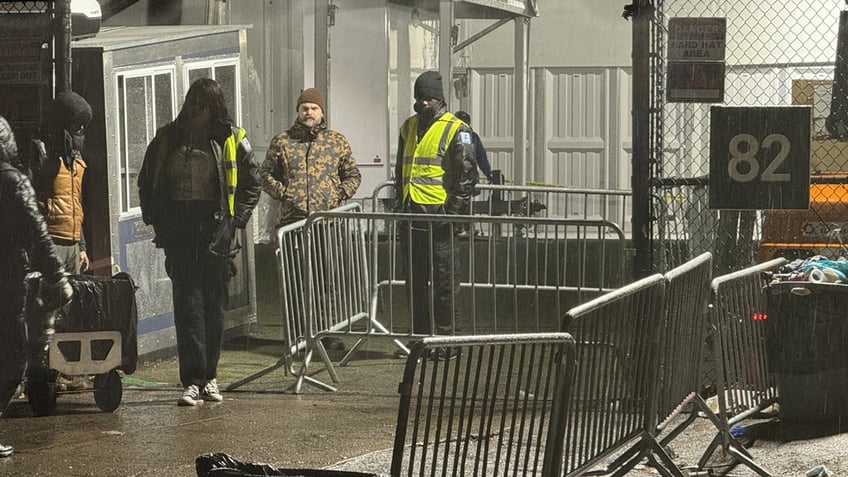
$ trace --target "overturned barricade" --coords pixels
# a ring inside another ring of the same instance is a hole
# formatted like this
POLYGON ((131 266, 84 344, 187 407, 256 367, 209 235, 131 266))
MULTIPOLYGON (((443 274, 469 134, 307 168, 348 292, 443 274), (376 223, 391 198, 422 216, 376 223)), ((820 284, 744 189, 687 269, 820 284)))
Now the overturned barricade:
POLYGON ((390 463, 385 461, 386 470, 379 465, 381 473, 319 469, 296 469, 241 461, 226 454, 203 454, 195 460, 198 477, 271 475, 276 476, 375 477, 388 469, 391 476, 540 475, 558 477, 556 456, 561 455, 563 425, 550 414, 568 399, 574 364, 574 340, 567 333, 540 333, 534 334, 438 337, 428 337, 418 341, 411 348, 398 390, 400 399, 390 463))
POLYGON ((231 390, 283 366, 299 378, 294 390, 299 391, 303 381, 331 391, 333 387, 308 376, 307 371, 316 350, 334 382, 339 380, 321 339, 330 336, 358 339, 341 363, 346 363, 363 338, 378 336, 395 339, 400 350, 407 351, 400 341, 432 335, 440 325, 439 334, 491 334, 552 331, 559 329, 557 320, 569 307, 620 286, 624 279, 625 236, 616 224, 601 220, 568 220, 551 218, 359 213, 357 204, 351 204, 342 209, 314 214, 307 220, 278 229, 278 258, 283 297, 284 345, 283 355, 275 364, 230 385, 231 390), (451 269, 442 284, 437 278, 430 260, 437 235, 443 242, 451 269), (406 286, 407 270, 416 270, 425 293, 415 303, 406 286), (424 332, 412 327, 412 308, 419 310, 419 320, 431 324, 424 332), (423 238, 424 248, 413 251, 410 241, 403 238, 414 233, 423 238), (451 289, 448 295, 436 296, 439 286, 451 289), (293 369, 296 355, 302 355, 299 369, 293 369), (437 299, 447 312, 436 313, 437 299), (468 229, 481 230, 480 235, 463 233, 468 229))

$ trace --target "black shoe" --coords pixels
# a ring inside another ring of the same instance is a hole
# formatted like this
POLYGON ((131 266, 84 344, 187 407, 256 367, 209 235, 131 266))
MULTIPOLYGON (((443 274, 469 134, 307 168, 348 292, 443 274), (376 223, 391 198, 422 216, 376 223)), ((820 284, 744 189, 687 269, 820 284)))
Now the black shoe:
POLYGON ((340 339, 333 337, 322 337, 322 343, 327 351, 342 351, 346 349, 345 343, 340 339))
POLYGON ((455 347, 441 347, 430 350, 430 359, 433 361, 446 361, 455 359, 461 355, 460 349, 455 347))
POLYGON ((12 455, 14 451, 13 447, 0 444, 0 458, 4 457, 8 457, 12 455))

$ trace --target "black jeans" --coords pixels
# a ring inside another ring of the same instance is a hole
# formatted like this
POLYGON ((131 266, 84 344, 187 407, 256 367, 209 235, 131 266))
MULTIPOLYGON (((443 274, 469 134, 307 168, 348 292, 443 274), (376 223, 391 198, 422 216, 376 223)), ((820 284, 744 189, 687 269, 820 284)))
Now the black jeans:
POLYGON ((230 278, 230 273, 226 258, 214 256, 205 248, 173 248, 165 248, 166 262, 166 270, 172 282, 174 310, 174 320, 176 331, 180 376, 180 380, 183 386, 196 385, 202 388, 207 381, 216 378, 223 337, 224 306, 227 300, 227 284, 230 278))
POLYGON ((12 290, 0 290, 0 413, 4 412, 13 397, 17 387, 21 382, 27 367, 27 335, 24 317, 25 288, 21 279, 22 285, 12 290))
POLYGON ((435 223, 431 229, 427 222, 408 222, 399 224, 401 231, 401 253, 406 271, 406 284, 408 300, 411 306, 413 332, 417 334, 433 334, 430 316, 430 274, 432 270, 432 286, 433 318, 436 327, 435 334, 451 334, 453 315, 459 316, 459 280, 455 272, 455 254, 451 244, 453 228, 450 223, 435 223))

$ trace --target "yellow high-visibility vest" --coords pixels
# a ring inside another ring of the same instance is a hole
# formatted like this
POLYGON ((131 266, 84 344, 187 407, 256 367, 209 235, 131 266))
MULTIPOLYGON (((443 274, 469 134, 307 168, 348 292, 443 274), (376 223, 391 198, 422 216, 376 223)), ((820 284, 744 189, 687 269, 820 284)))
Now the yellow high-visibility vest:
POLYGON ((230 215, 234 217, 235 199, 235 193, 237 185, 237 179, 238 171, 236 157, 238 144, 242 141, 246 133, 244 129, 235 127, 236 131, 225 141, 222 153, 222 157, 224 168, 224 172, 227 188, 227 197, 230 215))
POLYGON ((418 115, 408 118, 401 128, 401 137, 404 143, 402 174, 403 185, 402 190, 404 200, 409 198, 416 203, 424 205, 437 204, 444 204, 447 198, 447 194, 443 184, 444 170, 442 166, 442 161, 448 147, 462 123, 452 113, 445 113, 434 122, 418 143, 417 138, 417 131, 418 115))

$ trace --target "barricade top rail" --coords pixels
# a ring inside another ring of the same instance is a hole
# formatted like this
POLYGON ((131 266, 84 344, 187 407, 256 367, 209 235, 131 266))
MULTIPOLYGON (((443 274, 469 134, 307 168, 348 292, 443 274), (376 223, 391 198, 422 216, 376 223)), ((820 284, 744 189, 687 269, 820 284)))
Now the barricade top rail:
POLYGON ((674 281, 694 271, 694 270, 704 266, 707 262, 711 263, 712 259, 712 253, 706 252, 691 260, 672 269, 665 273, 665 276, 668 281, 674 281))
POLYGON ((720 276, 713 279, 711 286, 712 290, 717 290, 726 283, 748 276, 754 275, 755 276, 761 273, 771 271, 776 269, 789 262, 784 258, 777 258, 766 262, 720 276))
POLYGON ((541 193, 574 194, 585 194, 603 196, 631 196, 632 192, 628 190, 616 189, 575 188, 566 186, 554 185, 547 186, 531 185, 513 185, 491 184, 479 184, 475 187, 479 190, 503 191, 518 192, 541 193))
MULTIPOLYGON (((552 193, 583 194, 617 196, 629 196, 633 194, 630 190, 618 189, 607 189, 575 188, 558 185, 543 186, 537 185, 516 185, 494 184, 476 184, 476 189, 480 191, 486 190, 491 191, 526 192, 535 193, 552 193)), ((385 181, 374 187, 371 198, 374 199, 379 198, 381 192, 394 187, 395 181, 385 181)))
MULTIPOLYGON (((383 219, 393 219, 398 221, 435 222, 442 222, 464 224, 475 220, 474 216, 443 214, 415 214, 407 213, 355 212, 337 211, 317 212, 311 215, 306 221, 305 228, 309 228, 310 223, 327 218, 383 219)), ((530 226, 558 225, 604 227, 614 231, 623 239, 624 233, 618 224, 607 220, 599 219, 568 219, 552 217, 497 216, 485 216, 485 223, 507 225, 512 225, 516 224, 530 226)))
POLYGON ((410 357, 407 361, 407 367, 416 367, 415 361, 421 357, 421 353, 426 349, 450 346, 456 347, 480 345, 492 345, 515 344, 532 343, 537 344, 570 341, 574 338, 569 333, 561 332, 548 332, 544 333, 524 333, 454 336, 434 336, 426 337, 416 341, 410 349, 410 357))
POLYGON ((652 287, 656 287, 661 282, 664 288, 665 282, 664 276, 659 274, 654 274, 619 288, 575 307, 568 311, 567 318, 576 318, 580 316, 596 312, 598 308, 621 299, 628 296, 636 294, 652 287))
MULTIPOLYGON (((280 227, 276 230, 277 240, 277 244, 279 247, 280 238, 285 234, 294 230, 301 229, 305 229, 308 223, 314 222, 314 219, 310 221, 311 217, 303 219, 297 221, 280 227)), ((358 202, 350 202, 332 210, 340 212, 362 211, 362 205, 358 202)), ((315 213, 319 215, 324 213, 315 213)))

